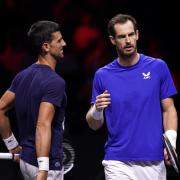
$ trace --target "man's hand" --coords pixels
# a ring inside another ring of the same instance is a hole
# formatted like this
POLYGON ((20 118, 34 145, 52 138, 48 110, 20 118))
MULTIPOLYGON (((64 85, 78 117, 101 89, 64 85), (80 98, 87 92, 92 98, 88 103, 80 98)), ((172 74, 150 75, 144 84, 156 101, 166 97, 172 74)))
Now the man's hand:
POLYGON ((104 92, 96 97, 96 101, 95 104, 97 111, 101 111, 108 106, 111 102, 111 100, 109 92, 106 90, 104 92))
POLYGON ((170 158, 168 154, 166 149, 164 147, 164 160, 166 165, 170 166, 171 164, 170 158))
POLYGON ((104 122, 103 111, 111 102, 110 94, 106 89, 104 92, 96 97, 96 101, 93 106, 92 104, 91 107, 87 113, 86 115, 86 119, 88 124, 91 129, 96 130, 97 130, 102 127, 102 126, 104 122))
POLYGON ((19 156, 14 156, 13 161, 14 159, 14 161, 19 163, 20 159, 20 155, 22 148, 22 147, 18 145, 17 147, 9 151, 11 153, 15 154, 19 154, 19 156))
POLYGON ((37 180, 47 180, 48 172, 49 171, 44 171, 40 170, 42 171, 38 171, 37 178, 37 180))

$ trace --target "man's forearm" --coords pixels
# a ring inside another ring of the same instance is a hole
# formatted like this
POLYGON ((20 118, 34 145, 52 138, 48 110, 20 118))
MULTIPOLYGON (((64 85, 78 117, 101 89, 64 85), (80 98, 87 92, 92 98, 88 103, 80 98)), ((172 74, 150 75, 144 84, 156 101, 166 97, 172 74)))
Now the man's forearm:
POLYGON ((0 133, 3 139, 6 139, 11 136, 12 133, 11 130, 9 119, 7 115, 8 110, 12 107, 13 104, 15 99, 15 95, 14 93, 10 91, 6 91, 2 97, 1 96, 0 103, 0 133))
POLYGON ((49 155, 51 140, 51 127, 50 127, 46 125, 37 125, 36 134, 36 152, 38 157, 48 157, 49 155))
POLYGON ((170 141, 174 148, 176 148, 177 131, 178 123, 177 113, 175 108, 176 107, 172 106, 166 110, 163 114, 164 122, 163 121, 164 127, 164 131, 166 135, 170 141))
POLYGON ((172 107, 167 110, 168 111, 163 112, 163 117, 164 131, 166 131, 172 129, 176 131, 177 131, 178 123, 177 113, 174 107, 172 107))
POLYGON ((96 130, 97 130, 102 127, 102 126, 104 122, 103 111, 102 114, 98 114, 99 118, 98 118, 95 117, 95 119, 92 115, 93 109, 93 105, 88 112, 86 116, 86 119, 88 124, 91 129, 96 130))
POLYGON ((49 169, 49 155, 51 140, 51 126, 47 126, 46 124, 41 124, 39 125, 38 123, 36 131, 36 149, 38 165, 39 166, 39 170, 48 171, 49 169))
POLYGON ((36 138, 35 138, 37 158, 39 169, 39 171, 48 171, 49 169, 49 154, 51 143, 51 128, 52 122, 55 112, 55 106, 50 103, 46 102, 42 102, 40 105, 40 108, 37 122, 36 131, 36 138))
POLYGON ((5 139, 9 137, 12 133, 10 124, 8 116, 6 116, 4 112, 0 111, 0 133, 2 138, 5 139))
POLYGON ((8 150, 10 151, 17 147, 19 145, 14 135, 11 130, 10 124, 8 116, 6 116, 4 111, 1 110, 0 113, 0 133, 3 140, 8 150))

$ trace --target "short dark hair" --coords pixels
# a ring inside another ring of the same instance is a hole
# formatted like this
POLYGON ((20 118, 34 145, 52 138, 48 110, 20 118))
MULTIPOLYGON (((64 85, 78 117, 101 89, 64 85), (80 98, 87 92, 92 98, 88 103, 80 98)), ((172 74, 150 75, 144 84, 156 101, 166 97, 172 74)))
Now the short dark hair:
POLYGON ((115 36, 115 34, 114 25, 118 23, 123 24, 127 22, 128 20, 132 22, 134 26, 134 29, 136 32, 137 28, 137 23, 134 17, 130 15, 126 14, 118 14, 115 16, 109 21, 108 26, 108 31, 109 35, 113 36, 114 38, 115 36))
POLYGON ((33 50, 35 50, 36 53, 39 54, 41 53, 41 47, 44 42, 50 42, 52 39, 52 33, 59 31, 60 31, 60 25, 58 23, 50 21, 38 21, 34 23, 33 23, 29 30, 27 34, 31 43, 33 50))

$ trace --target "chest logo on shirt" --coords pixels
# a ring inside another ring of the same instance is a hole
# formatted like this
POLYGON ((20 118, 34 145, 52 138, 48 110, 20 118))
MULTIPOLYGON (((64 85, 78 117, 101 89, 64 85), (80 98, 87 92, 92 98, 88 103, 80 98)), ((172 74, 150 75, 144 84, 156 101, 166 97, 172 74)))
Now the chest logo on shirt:
POLYGON ((55 167, 60 167, 60 163, 58 162, 56 162, 55 165, 55 167))
POLYGON ((143 72, 142 75, 143 75, 143 79, 150 79, 152 77, 150 75, 152 74, 150 72, 146 73, 143 72))

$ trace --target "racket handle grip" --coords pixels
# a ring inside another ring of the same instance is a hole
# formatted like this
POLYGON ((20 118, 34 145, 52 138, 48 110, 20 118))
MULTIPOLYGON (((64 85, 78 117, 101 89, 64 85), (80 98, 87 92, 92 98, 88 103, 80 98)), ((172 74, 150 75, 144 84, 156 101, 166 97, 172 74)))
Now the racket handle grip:
POLYGON ((0 153, 0 159, 14 159, 15 156, 19 156, 19 154, 7 153, 0 153))

